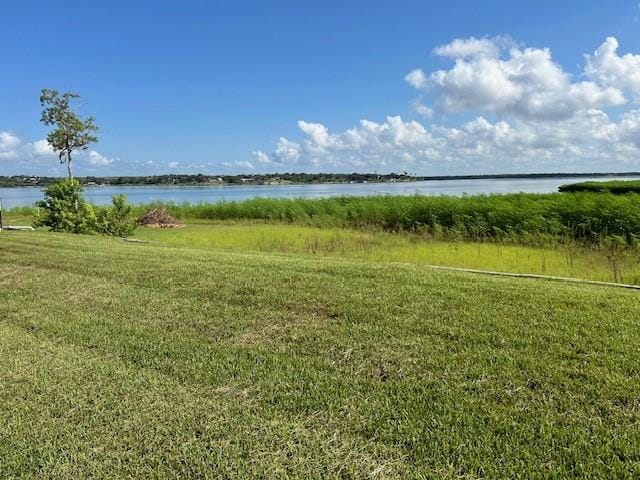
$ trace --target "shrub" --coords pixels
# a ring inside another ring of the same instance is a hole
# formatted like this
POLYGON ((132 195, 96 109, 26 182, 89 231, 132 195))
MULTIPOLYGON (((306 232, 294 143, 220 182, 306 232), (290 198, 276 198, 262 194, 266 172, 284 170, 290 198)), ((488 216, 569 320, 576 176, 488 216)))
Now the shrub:
POLYGON ((112 206, 100 209, 98 214, 97 231, 102 234, 119 237, 127 237, 132 234, 136 227, 136 222, 132 212, 132 207, 126 203, 126 196, 123 194, 112 196, 112 206))
POLYGON ((112 198, 113 205, 110 207, 100 208, 96 211, 93 206, 85 201, 82 196, 83 189, 78 181, 74 179, 64 179, 49 185, 44 191, 44 200, 37 202, 36 206, 42 210, 33 225, 47 227, 53 231, 84 234, 94 234, 98 233, 121 237, 129 236, 134 230, 136 225, 131 206, 126 204, 126 197, 122 195, 117 195, 112 198))
POLYGON ((45 226, 56 232, 85 233, 95 233, 97 221, 95 209, 82 198, 82 187, 76 179, 64 179, 48 186, 44 191, 44 200, 36 202, 36 206, 43 210, 34 223, 35 226, 45 226))

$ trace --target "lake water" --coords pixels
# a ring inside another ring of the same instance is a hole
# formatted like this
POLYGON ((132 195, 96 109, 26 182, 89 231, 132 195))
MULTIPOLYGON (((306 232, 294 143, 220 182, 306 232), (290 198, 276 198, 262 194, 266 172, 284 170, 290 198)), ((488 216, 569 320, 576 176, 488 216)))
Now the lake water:
MULTIPOLYGON (((453 195, 525 192, 534 193, 542 193, 555 192, 561 184, 590 180, 607 180, 620 179, 625 180, 640 179, 640 177, 578 177, 574 178, 543 178, 448 180, 392 183, 339 184, 287 185, 192 186, 93 186, 85 188, 85 198, 92 203, 102 205, 110 203, 113 195, 124 193, 130 203, 139 204, 155 201, 172 202, 208 203, 222 201, 236 201, 259 197, 288 198, 315 198, 335 196, 408 195, 418 194, 427 195, 453 195)), ((4 208, 31 205, 42 198, 41 187, 16 187, 14 188, 0 188, 0 197, 4 208)))

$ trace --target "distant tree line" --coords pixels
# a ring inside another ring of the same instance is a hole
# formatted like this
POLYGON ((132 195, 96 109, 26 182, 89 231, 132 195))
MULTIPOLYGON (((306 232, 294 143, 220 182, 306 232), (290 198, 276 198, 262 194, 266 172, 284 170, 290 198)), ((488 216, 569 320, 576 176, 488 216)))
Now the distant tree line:
MULTIPOLYGON (((405 174, 381 174, 353 173, 349 174, 325 173, 312 174, 302 173, 277 173, 273 174, 229 175, 179 174, 174 174, 143 176, 91 176, 75 177, 83 185, 207 185, 230 184, 262 184, 285 183, 307 184, 328 183, 349 183, 414 181, 421 178, 405 174)), ((16 176, 0 176, 0 186, 6 187, 15 186, 46 186, 60 179, 54 177, 18 175, 16 176)))
MULTIPOLYGON (((144 176, 92 176, 76 177, 80 184, 85 186, 96 185, 230 185, 247 184, 251 185, 278 184, 364 183, 374 183, 403 182, 429 180, 457 180, 527 178, 560 178, 596 176, 600 177, 613 176, 640 176, 640 172, 610 173, 553 173, 471 175, 415 176, 405 172, 384 174, 370 173, 285 173, 238 175, 173 174, 144 176)), ((14 176, 0 176, 0 187, 39 186, 47 186, 59 180, 55 177, 20 175, 14 176)))

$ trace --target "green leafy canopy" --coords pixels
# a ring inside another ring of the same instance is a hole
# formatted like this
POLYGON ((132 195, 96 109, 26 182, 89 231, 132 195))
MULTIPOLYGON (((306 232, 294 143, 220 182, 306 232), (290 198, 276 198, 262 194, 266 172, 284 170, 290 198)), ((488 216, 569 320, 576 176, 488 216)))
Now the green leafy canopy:
POLYGON ((98 130, 94 117, 90 116, 85 119, 80 118, 72 107, 71 102, 80 98, 78 94, 68 92, 61 94, 56 90, 48 89, 41 89, 40 102, 42 107, 41 122, 45 125, 55 127, 52 131, 47 134, 47 142, 58 155, 61 164, 66 164, 69 178, 72 178, 71 164, 73 151, 86 150, 89 144, 99 141, 96 135, 98 130))

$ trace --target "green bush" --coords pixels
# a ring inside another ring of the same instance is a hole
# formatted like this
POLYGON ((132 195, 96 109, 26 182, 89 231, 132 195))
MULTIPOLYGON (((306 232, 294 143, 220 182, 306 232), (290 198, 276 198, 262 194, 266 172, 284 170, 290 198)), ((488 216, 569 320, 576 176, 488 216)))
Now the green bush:
POLYGON ((135 219, 132 213, 132 207, 126 203, 126 196, 122 194, 111 197, 113 206, 100 209, 98 214, 97 231, 102 234, 119 237, 127 237, 132 234, 136 227, 135 219))
POLYGON ((82 196, 83 188, 76 179, 64 179, 49 185, 44 191, 44 200, 37 202, 36 206, 41 210, 34 223, 35 227, 48 227, 51 231, 85 234, 101 234, 122 237, 128 237, 134 230, 136 225, 131 206, 126 204, 126 197, 122 195, 113 196, 111 207, 95 208, 84 200, 82 196))
POLYGON ((44 191, 44 200, 36 202, 36 206, 43 210, 34 223, 35 226, 45 226, 56 232, 85 233, 95 233, 97 225, 97 217, 93 206, 85 202, 82 196, 83 189, 78 181, 74 179, 64 179, 48 186, 44 191))

